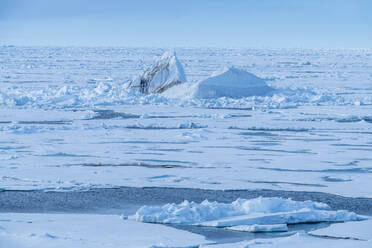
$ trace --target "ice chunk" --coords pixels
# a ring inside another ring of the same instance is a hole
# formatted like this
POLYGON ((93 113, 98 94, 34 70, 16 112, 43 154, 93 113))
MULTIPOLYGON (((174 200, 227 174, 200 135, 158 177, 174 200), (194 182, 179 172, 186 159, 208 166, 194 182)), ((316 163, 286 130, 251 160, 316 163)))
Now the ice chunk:
POLYGON ((165 223, 192 224, 207 226, 216 226, 221 227, 241 225, 266 224, 275 224, 298 223, 328 221, 340 221, 359 220, 364 218, 353 213, 346 211, 331 211, 329 206, 326 204, 309 201, 300 202, 276 197, 268 198, 260 197, 248 200, 244 199, 238 199, 230 204, 211 202, 206 200, 199 204, 198 203, 185 201, 179 204, 167 204, 163 206, 144 206, 140 208, 132 218, 142 222, 165 223))
POLYGON ((148 94, 157 93, 161 93, 175 85, 180 84, 186 81, 186 77, 183 68, 181 64, 177 58, 175 52, 167 51, 156 61, 154 65, 146 69, 140 76, 135 79, 130 83, 129 88, 137 88, 141 93, 148 94))
POLYGON ((264 80, 244 70, 232 67, 230 67, 214 73, 209 77, 199 82, 194 86, 194 90, 193 95, 196 98, 212 98, 225 97, 238 98, 250 96, 260 96, 265 95, 273 90, 273 89, 266 84, 264 80))
POLYGON ((265 225, 261 225, 256 224, 252 225, 241 225, 229 227, 226 228, 228 229, 237 231, 250 232, 284 232, 288 231, 288 228, 286 224, 281 224, 265 225))

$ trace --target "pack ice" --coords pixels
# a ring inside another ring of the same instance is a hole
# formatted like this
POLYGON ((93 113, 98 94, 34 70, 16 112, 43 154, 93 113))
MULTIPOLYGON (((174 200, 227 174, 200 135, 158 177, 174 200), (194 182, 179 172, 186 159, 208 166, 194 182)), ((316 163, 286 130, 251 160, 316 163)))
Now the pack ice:
POLYGON ((181 64, 177 58, 174 51, 167 51, 156 61, 154 65, 146 69, 140 76, 136 78, 130 83, 129 88, 133 88, 138 89, 141 93, 148 94, 157 93, 161 93, 173 86, 186 82, 186 77, 183 68, 181 64))
POLYGON ((204 201, 199 204, 198 203, 185 201, 179 204, 167 204, 163 206, 143 206, 130 218, 141 222, 160 223, 182 224, 221 227, 228 227, 239 226, 240 230, 254 231, 258 228, 245 228, 241 225, 268 225, 266 229, 260 226, 260 231, 270 231, 270 224, 274 231, 278 228, 277 224, 292 224, 303 223, 326 222, 337 222, 361 220, 365 217, 344 210, 332 211, 327 204, 310 201, 292 201, 294 200, 275 197, 269 198, 260 197, 253 199, 238 199, 230 204, 214 202, 204 201))

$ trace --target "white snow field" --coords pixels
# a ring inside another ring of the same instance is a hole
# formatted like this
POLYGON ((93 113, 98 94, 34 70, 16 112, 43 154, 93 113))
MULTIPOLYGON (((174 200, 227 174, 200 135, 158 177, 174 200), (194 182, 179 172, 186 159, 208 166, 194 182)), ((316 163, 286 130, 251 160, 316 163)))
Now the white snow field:
MULTIPOLYGON (((362 49, 347 50, 315 49, 256 49, 176 48, 177 58, 165 49, 147 48, 22 47, 1 46, 0 52, 0 192, 54 192, 88 192, 93 189, 129 187, 157 187, 232 190, 270 190, 294 192, 322 192, 347 197, 372 197, 372 50, 362 49), (138 90, 133 84, 141 86, 141 79, 146 90, 138 90)), ((175 224, 167 225, 143 223, 100 213, 47 213, 37 209, 27 209, 30 213, 0 213, 0 247, 198 247, 309 247, 372 247, 369 231, 370 220, 332 224, 328 222, 356 220, 363 218, 351 212, 331 210, 325 205, 312 202, 297 202, 293 205, 290 200, 281 199, 281 207, 246 213, 233 208, 233 204, 215 203, 169 202, 163 217, 161 204, 144 207, 141 211, 150 210, 142 218, 155 218, 155 222, 204 224, 204 226, 187 225, 196 233, 223 231, 235 235, 251 235, 250 239, 228 240, 218 244, 175 224), (327 221, 321 230, 300 231, 290 223, 327 221), (288 237, 268 236, 266 240, 253 231, 272 231, 287 224, 288 231, 276 235, 292 235, 288 237), (220 206, 197 217, 195 210, 220 206), (214 226, 234 226, 241 231, 218 228, 214 226), (178 215, 178 209, 191 215, 178 215), (335 236, 331 240, 322 236, 335 236), (224 208, 223 213, 213 212, 224 208), (264 223, 277 226, 260 226, 264 223)), ((24 204, 23 199, 8 197, 0 206, 6 206, 11 200, 24 204)), ((235 204, 251 204, 252 200, 237 200, 235 204)), ((261 198, 275 205, 277 198, 261 198)), ((54 199, 49 195, 44 199, 54 199)))

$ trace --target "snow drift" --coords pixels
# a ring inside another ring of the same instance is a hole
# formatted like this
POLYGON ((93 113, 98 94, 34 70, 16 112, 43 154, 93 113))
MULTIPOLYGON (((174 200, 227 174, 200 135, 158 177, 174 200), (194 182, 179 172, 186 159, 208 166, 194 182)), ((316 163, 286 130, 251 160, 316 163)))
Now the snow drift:
POLYGON ((181 64, 177 58, 175 52, 167 51, 156 61, 154 65, 145 70, 140 76, 135 79, 130 83, 129 88, 134 88, 138 89, 141 93, 148 94, 157 93, 161 93, 173 86, 181 83, 186 82, 186 77, 183 68, 181 64))
POLYGON ((273 90, 273 89, 266 84, 264 80, 244 70, 232 67, 230 67, 214 73, 209 77, 197 83, 194 88, 193 96, 196 98, 214 98, 225 97, 238 98, 250 96, 260 96, 265 95, 273 90))
POLYGON ((259 197, 259 198, 249 200, 243 199, 238 199, 230 204, 214 202, 210 202, 206 200, 199 204, 198 203, 185 201, 179 204, 167 204, 163 206, 144 206, 139 209, 134 216, 129 217, 141 222, 162 223, 185 224, 208 226, 225 227, 243 225, 252 225, 256 224, 263 225, 288 224, 329 221, 333 222, 357 220, 361 220, 365 218, 352 212, 344 211, 331 211, 330 207, 326 204, 310 201, 301 202, 276 197, 270 198, 259 197))

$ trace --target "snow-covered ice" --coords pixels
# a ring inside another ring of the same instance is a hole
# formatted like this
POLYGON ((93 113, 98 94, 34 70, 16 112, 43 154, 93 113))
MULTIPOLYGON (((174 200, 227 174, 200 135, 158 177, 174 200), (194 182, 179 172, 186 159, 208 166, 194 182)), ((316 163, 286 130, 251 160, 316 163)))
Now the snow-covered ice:
POLYGON ((247 200, 243 199, 238 199, 230 204, 225 203, 211 202, 206 200, 199 204, 198 203, 185 201, 179 204, 167 204, 163 206, 143 206, 130 218, 142 222, 159 223, 188 224, 204 226, 224 227, 244 225, 253 225, 257 224, 262 225, 288 224, 326 222, 337 222, 362 220, 366 218, 358 215, 354 213, 346 211, 331 211, 329 205, 310 201, 301 202, 276 197, 270 198, 259 197, 254 199, 247 200))
POLYGON ((143 247, 147 248, 152 247, 184 247, 197 246, 207 242, 201 235, 193 234, 186 231, 179 230, 166 226, 135 222, 123 219, 115 215, 89 214, 34 214, 12 213, 0 213, 0 247, 9 248, 37 248, 41 247, 46 248, 52 247, 93 248, 111 247, 115 248, 120 247, 131 247, 136 248, 143 247))
POLYGON ((367 240, 371 240, 372 242, 372 219, 367 220, 355 222, 341 223, 334 224, 328 227, 311 231, 310 234, 322 237, 341 238, 346 239, 367 240))
MULTIPOLYGON (((275 190, 321 192, 354 197, 371 197, 372 125, 371 50, 362 49, 346 50, 318 49, 239 49, 177 48, 178 58, 162 49, 150 48, 15 47, 0 47, 0 190, 88 191, 93 188, 114 188, 123 186, 219 189, 268 189, 275 190), (144 79, 143 91, 127 86, 134 77, 138 87, 144 79), (154 65, 153 57, 161 57, 154 65)), ((34 246, 102 247, 102 242, 106 245, 131 247, 207 245, 203 237, 169 227, 120 219, 118 216, 70 214, 27 214, 3 213, 0 219, 0 246, 34 246)), ((147 221, 218 226, 232 225, 243 230, 275 230, 272 225, 303 222, 361 220, 360 216, 348 211, 332 211, 327 205, 310 202, 296 202, 274 198, 259 200, 238 200, 233 204, 206 202, 199 204, 188 202, 142 208, 140 217, 147 221)), ((333 224, 328 228, 312 232, 319 235, 361 239, 369 241, 329 239, 300 234, 285 238, 248 241, 232 244, 218 244, 222 247, 371 247, 369 220, 333 224)))
POLYGON ((103 48, 1 47, 0 69, 0 162, 0 189, 40 189, 75 190, 104 187, 128 186, 161 187, 182 187, 210 189, 264 189, 323 192, 347 196, 370 197, 371 165, 372 157, 370 140, 371 130, 371 50, 247 49, 177 49, 177 54, 188 81, 158 94, 145 95, 133 89, 127 89, 128 82, 153 64, 153 58, 162 56, 165 49, 126 48, 103 48), (225 66, 235 66, 251 73, 264 80, 273 91, 269 95, 237 98, 224 97, 207 99, 176 97, 170 93, 180 86, 191 88, 225 66))
POLYGON ((203 245, 199 247, 204 248, 295 248, 299 247, 306 248, 322 247, 333 248, 367 248, 371 247, 372 243, 371 241, 364 241, 332 239, 327 239, 315 238, 303 233, 298 233, 289 237, 272 239, 257 239, 250 241, 245 241, 237 243, 231 243, 212 245, 203 245))

